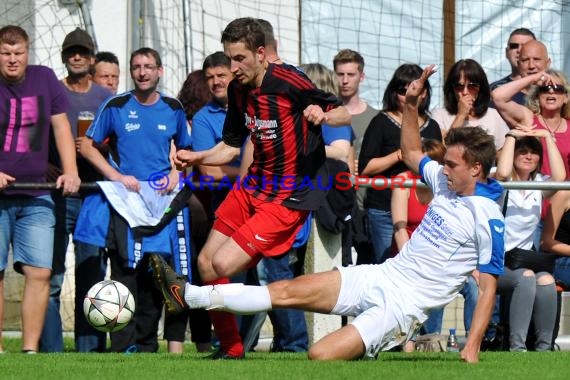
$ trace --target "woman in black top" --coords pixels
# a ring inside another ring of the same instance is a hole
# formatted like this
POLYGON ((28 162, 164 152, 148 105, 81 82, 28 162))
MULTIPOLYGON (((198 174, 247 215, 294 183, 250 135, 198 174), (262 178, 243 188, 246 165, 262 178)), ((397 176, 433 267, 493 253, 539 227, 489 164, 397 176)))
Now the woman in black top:
MULTIPOLYGON (((385 91, 383 98, 383 109, 371 121, 364 136, 358 163, 358 171, 362 176, 391 178, 408 169, 402 161, 400 146, 400 129, 406 90, 410 82, 419 78, 423 71, 417 64, 403 64, 396 70, 385 91)), ((391 188, 384 186, 386 188, 368 188, 364 205, 368 215, 369 235, 374 248, 373 263, 377 264, 385 261, 389 256, 392 242, 393 230, 391 215, 391 188)), ((428 116, 431 94, 431 88, 428 81, 426 83, 423 100, 419 108, 419 121, 421 137, 442 141, 440 126, 428 116)))

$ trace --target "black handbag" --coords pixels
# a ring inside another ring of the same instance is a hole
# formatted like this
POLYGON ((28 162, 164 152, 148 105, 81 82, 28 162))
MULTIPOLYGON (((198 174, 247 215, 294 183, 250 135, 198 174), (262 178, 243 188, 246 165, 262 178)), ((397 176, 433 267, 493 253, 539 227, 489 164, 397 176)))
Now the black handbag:
MULTIPOLYGON (((556 255, 545 253, 540 253, 534 250, 531 250, 519 248, 515 248, 505 253, 504 265, 508 268, 512 270, 524 268, 534 271, 535 273, 544 272, 553 273, 556 257, 556 255)), ((504 201, 502 212, 505 217, 506 215, 508 196, 509 192, 507 190, 504 201)))
POLYGON ((528 250, 519 248, 515 248, 505 253, 505 266, 512 270, 523 268, 530 269, 536 273, 543 272, 553 273, 556 257, 556 255, 545 253, 539 253, 533 250, 528 250))

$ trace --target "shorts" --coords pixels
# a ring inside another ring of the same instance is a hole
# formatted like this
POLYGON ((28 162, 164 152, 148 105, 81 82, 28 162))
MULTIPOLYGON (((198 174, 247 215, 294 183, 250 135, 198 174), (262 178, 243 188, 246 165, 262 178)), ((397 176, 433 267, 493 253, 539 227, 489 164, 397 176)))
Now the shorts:
POLYGON ((22 273, 21 265, 27 265, 39 268, 52 269, 52 264, 55 220, 54 203, 50 195, 44 195, 35 197, 0 197, 0 271, 5 271, 7 264, 10 244, 12 244, 14 268, 17 272, 22 273))
POLYGON ((402 296, 402 291, 386 279, 385 274, 377 269, 379 265, 361 265, 349 267, 337 267, 341 275, 341 288, 337 302, 330 314, 346 315, 355 317, 351 323, 358 331, 366 348, 365 357, 376 358, 380 351, 386 351, 409 340, 420 327, 422 323, 426 318, 425 314, 408 299, 402 296))
MULTIPOLYGON (((186 310, 181 313, 174 313, 174 314, 166 312, 164 316, 164 327, 163 338, 168 341, 183 342, 186 340, 186 333, 189 316, 189 311, 186 310)), ((190 311, 190 312, 194 312, 194 310, 190 311)))
POLYGON ((244 188, 231 190, 215 213, 216 219, 212 228, 227 236, 231 237, 246 253, 252 257, 263 255, 265 257, 277 256, 288 252, 292 245, 298 232, 303 225, 309 214, 309 210, 298 210, 289 208, 284 205, 258 200, 244 188))

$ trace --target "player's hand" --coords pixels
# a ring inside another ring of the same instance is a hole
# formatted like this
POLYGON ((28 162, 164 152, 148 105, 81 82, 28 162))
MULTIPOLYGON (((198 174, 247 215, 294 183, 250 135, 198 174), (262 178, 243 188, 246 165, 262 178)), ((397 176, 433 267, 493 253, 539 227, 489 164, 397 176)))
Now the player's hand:
POLYGON ((325 113, 320 106, 316 105, 309 105, 303 112, 304 117, 310 122, 316 125, 322 124, 322 123, 326 122, 326 117, 325 113))
POLYGON ((429 77, 434 74, 437 70, 437 66, 432 64, 426 67, 419 78, 411 82, 408 86, 406 93, 406 103, 413 105, 417 105, 421 95, 424 90, 424 86, 429 77))
POLYGON ((197 152, 192 151, 183 149, 176 152, 176 154, 173 158, 174 163, 178 171, 182 171, 187 168, 193 164, 199 164, 199 160, 201 159, 201 155, 197 152))
POLYGON ((473 350, 467 348, 467 347, 462 350, 460 354, 461 360, 466 362, 469 363, 478 363, 479 361, 479 351, 477 350, 473 350))
POLYGON ((66 174, 64 173, 57 178, 56 183, 56 189, 62 189, 62 196, 66 196, 77 192, 81 183, 79 176, 75 174, 66 174))
POLYGON ((15 181, 15 178, 9 175, 2 172, 0 172, 0 190, 1 190, 5 189, 8 185, 15 181))

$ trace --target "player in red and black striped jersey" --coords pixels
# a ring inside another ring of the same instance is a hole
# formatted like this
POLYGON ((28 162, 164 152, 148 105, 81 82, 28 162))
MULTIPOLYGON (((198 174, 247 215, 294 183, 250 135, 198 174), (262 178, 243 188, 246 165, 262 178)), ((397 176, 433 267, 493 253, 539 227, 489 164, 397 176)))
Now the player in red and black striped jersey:
POLYGON ((180 151, 176 158, 179 168, 198 163, 204 165, 220 165, 229 161, 238 154, 245 138, 249 135, 254 145, 254 158, 247 175, 234 189, 224 203, 233 205, 231 209, 225 205, 220 206, 214 232, 204 249, 205 253, 211 248, 215 248, 208 266, 201 268, 207 278, 232 275, 243 269, 261 252, 267 255, 280 254, 285 251, 282 246, 290 244, 298 228, 291 228, 290 223, 301 225, 308 211, 318 208, 328 185, 326 173, 323 169, 325 153, 321 132, 320 123, 337 124, 349 124, 350 116, 335 96, 321 91, 301 72, 292 66, 269 64, 265 58, 265 41, 263 31, 255 19, 242 17, 231 22, 223 32, 222 39, 225 54, 231 59, 231 70, 235 77, 228 89, 229 106, 225 122, 222 141, 212 149, 200 152, 180 151), (284 222, 282 216, 276 213, 286 209, 299 220, 284 222), (251 219, 260 220, 260 224, 250 224, 251 219), (288 230, 287 238, 283 238, 283 229, 288 230), (270 208, 269 212, 261 212, 261 208, 270 208))
POLYGON ((324 110, 332 109, 340 104, 334 95, 318 90, 308 78, 293 66, 269 64, 260 87, 253 88, 234 80, 228 90, 230 105, 224 128, 223 140, 227 145, 239 147, 247 135, 251 135, 254 148, 253 162, 242 185, 258 199, 284 205, 292 209, 314 210, 320 205, 327 182, 322 179, 326 176, 322 169, 325 158, 325 151, 321 133, 321 127, 310 122, 303 116, 303 111, 312 104, 318 105, 324 110))
MULTIPOLYGON (((240 18, 229 23, 222 35, 224 51, 231 61, 231 70, 235 77, 228 89, 229 104, 221 142, 210 150, 198 152, 180 151, 175 160, 179 170, 193 164, 210 165, 224 165, 238 155, 245 138, 250 136, 254 147, 253 162, 246 177, 236 185, 216 211, 216 220, 206 243, 199 255, 198 261, 202 279, 211 284, 227 282, 224 278, 231 276, 256 263, 262 256, 274 256, 287 252, 310 211, 318 208, 328 188, 328 175, 324 169, 325 153, 320 124, 341 125, 350 124, 350 115, 334 95, 318 90, 304 74, 292 66, 270 64, 265 57, 265 36, 262 28, 254 18, 240 18)), ((241 356, 236 349, 225 347, 221 346, 232 357, 241 356)))

